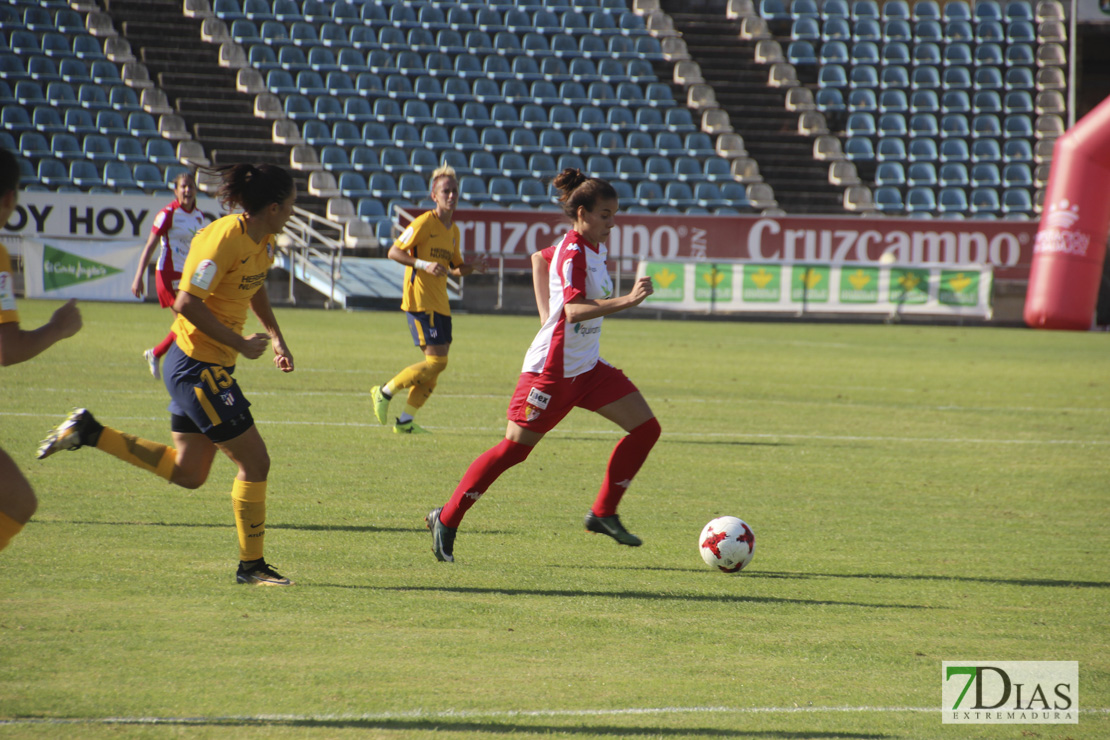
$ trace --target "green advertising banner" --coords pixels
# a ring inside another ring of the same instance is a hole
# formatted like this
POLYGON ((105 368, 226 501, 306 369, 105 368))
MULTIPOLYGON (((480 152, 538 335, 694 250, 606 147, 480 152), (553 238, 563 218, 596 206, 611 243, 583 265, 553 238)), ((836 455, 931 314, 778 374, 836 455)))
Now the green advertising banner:
POLYGON ((654 280, 655 292, 646 302, 671 310, 725 312, 850 313, 927 314, 991 317, 993 271, 988 265, 938 265, 928 266, 870 263, 827 264, 817 263, 754 263, 738 261, 671 261, 662 262, 639 262, 637 276, 650 275, 654 280))
POLYGON ((925 304, 929 297, 929 283, 930 273, 929 269, 907 268, 891 268, 890 273, 890 289, 889 300, 896 304, 925 304))
POLYGON ((966 271, 942 270, 938 298, 939 302, 946 305, 961 306, 975 306, 978 300, 980 277, 978 273, 966 271))
POLYGON ((747 264, 743 266, 742 291, 742 300, 746 302, 777 302, 781 300, 782 285, 781 278, 782 266, 777 264, 767 265, 755 265, 747 264))
POLYGON ((852 304, 877 304, 880 298, 879 283, 879 268, 868 267, 842 270, 841 275, 839 295, 840 302, 852 304))
POLYGON ((794 265, 792 269, 791 292, 791 300, 800 303, 824 303, 830 300, 830 267, 821 265, 794 265))
POLYGON ((722 265, 700 263, 695 265, 695 302, 728 302, 732 300, 733 271, 731 264, 722 265))
POLYGON ((685 297, 685 277, 686 264, 677 262, 647 262, 645 274, 653 278, 654 292, 649 298, 649 302, 682 302, 685 297))

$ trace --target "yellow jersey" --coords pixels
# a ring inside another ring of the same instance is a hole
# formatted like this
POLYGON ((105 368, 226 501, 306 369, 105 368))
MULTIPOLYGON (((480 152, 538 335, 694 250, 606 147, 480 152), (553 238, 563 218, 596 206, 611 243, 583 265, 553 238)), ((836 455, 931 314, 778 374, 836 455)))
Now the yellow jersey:
MULTIPOLYGON (((201 299, 220 322, 237 333, 242 334, 251 300, 263 285, 274 258, 273 234, 266 235, 261 242, 255 242, 246 232, 242 214, 231 214, 214 221, 198 232, 192 241, 189 253, 183 268, 179 289, 201 299)), ((212 339, 199 330, 184 315, 177 315, 173 327, 178 347, 191 358, 227 367, 234 365, 238 356, 237 351, 212 339)))
POLYGON ((7 323, 18 323, 20 320, 16 304, 14 276, 11 266, 9 253, 4 245, 0 243, 0 324, 7 323))
MULTIPOLYGON (((447 229, 432 210, 416 218, 394 243, 396 247, 412 254, 414 258, 439 263, 447 269, 461 267, 463 263, 459 247, 460 239, 459 229, 454 223, 447 229)), ((424 313, 433 312, 446 316, 450 315, 447 288, 447 275, 437 277, 414 267, 406 267, 401 310, 424 313)))

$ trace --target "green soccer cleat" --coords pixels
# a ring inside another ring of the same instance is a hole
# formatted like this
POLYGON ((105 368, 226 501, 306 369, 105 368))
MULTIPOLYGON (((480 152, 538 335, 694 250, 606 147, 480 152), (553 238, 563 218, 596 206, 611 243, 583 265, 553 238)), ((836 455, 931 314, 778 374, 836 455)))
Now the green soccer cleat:
POLYGON ((586 529, 591 532, 604 534, 611 537, 621 544, 636 547, 642 545, 642 540, 628 531, 621 523, 618 516, 598 517, 591 511, 585 518, 584 524, 586 529))
POLYGON ((36 457, 41 460, 61 450, 75 450, 87 445, 95 446, 103 429, 102 425, 98 423, 87 409, 79 408, 73 411, 66 420, 56 427, 39 445, 36 457))
POLYGON ((397 434, 430 434, 432 433, 416 424, 413 420, 402 422, 398 420, 393 427, 393 432, 397 434))
POLYGON ((448 527, 440 522, 439 515, 441 508, 434 508, 425 518, 426 527, 432 532, 433 545, 432 551, 437 559, 442 562, 453 562, 453 545, 457 532, 457 528, 448 527))
POLYGON ((386 397, 382 391, 382 386, 375 386, 370 391, 374 408, 374 414, 380 424, 386 424, 388 417, 388 407, 392 397, 386 397))
POLYGON ((236 575, 236 582, 242 584, 274 586, 292 586, 293 582, 278 573, 262 559, 248 562, 240 561, 236 575))

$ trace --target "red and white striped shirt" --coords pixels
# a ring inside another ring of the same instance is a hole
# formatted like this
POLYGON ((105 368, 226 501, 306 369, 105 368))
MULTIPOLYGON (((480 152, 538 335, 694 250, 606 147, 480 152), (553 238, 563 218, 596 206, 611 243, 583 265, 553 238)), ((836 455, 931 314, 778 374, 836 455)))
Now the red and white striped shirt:
POLYGON ((151 232, 158 235, 161 247, 155 268, 160 272, 167 272, 173 276, 174 287, 176 288, 194 235, 207 223, 202 211, 195 205, 192 211, 185 211, 176 199, 156 215, 151 232))
POLYGON ((556 244, 543 250, 543 256, 549 263, 549 316, 526 353, 522 371, 566 378, 575 377, 591 370, 600 359, 600 336, 603 317, 568 324, 564 311, 564 305, 580 296, 593 300, 612 298, 613 286, 606 267, 607 250, 604 245, 593 245, 572 229, 556 244))

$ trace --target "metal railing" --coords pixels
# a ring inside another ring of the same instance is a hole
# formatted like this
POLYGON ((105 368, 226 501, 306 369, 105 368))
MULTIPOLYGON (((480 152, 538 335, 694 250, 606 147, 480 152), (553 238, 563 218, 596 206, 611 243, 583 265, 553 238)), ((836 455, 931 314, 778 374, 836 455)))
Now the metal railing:
POLYGON ((325 308, 331 309, 336 305, 335 284, 340 275, 344 251, 343 224, 322 217, 295 205, 294 214, 286 224, 284 231, 277 239, 277 247, 288 254, 290 263, 288 297, 290 303, 296 305, 295 283, 298 276, 304 277, 311 273, 323 278, 330 285, 329 294, 325 302, 325 308), (313 258, 328 265, 327 273, 314 262, 313 258), (334 231, 338 236, 331 236, 334 231))

